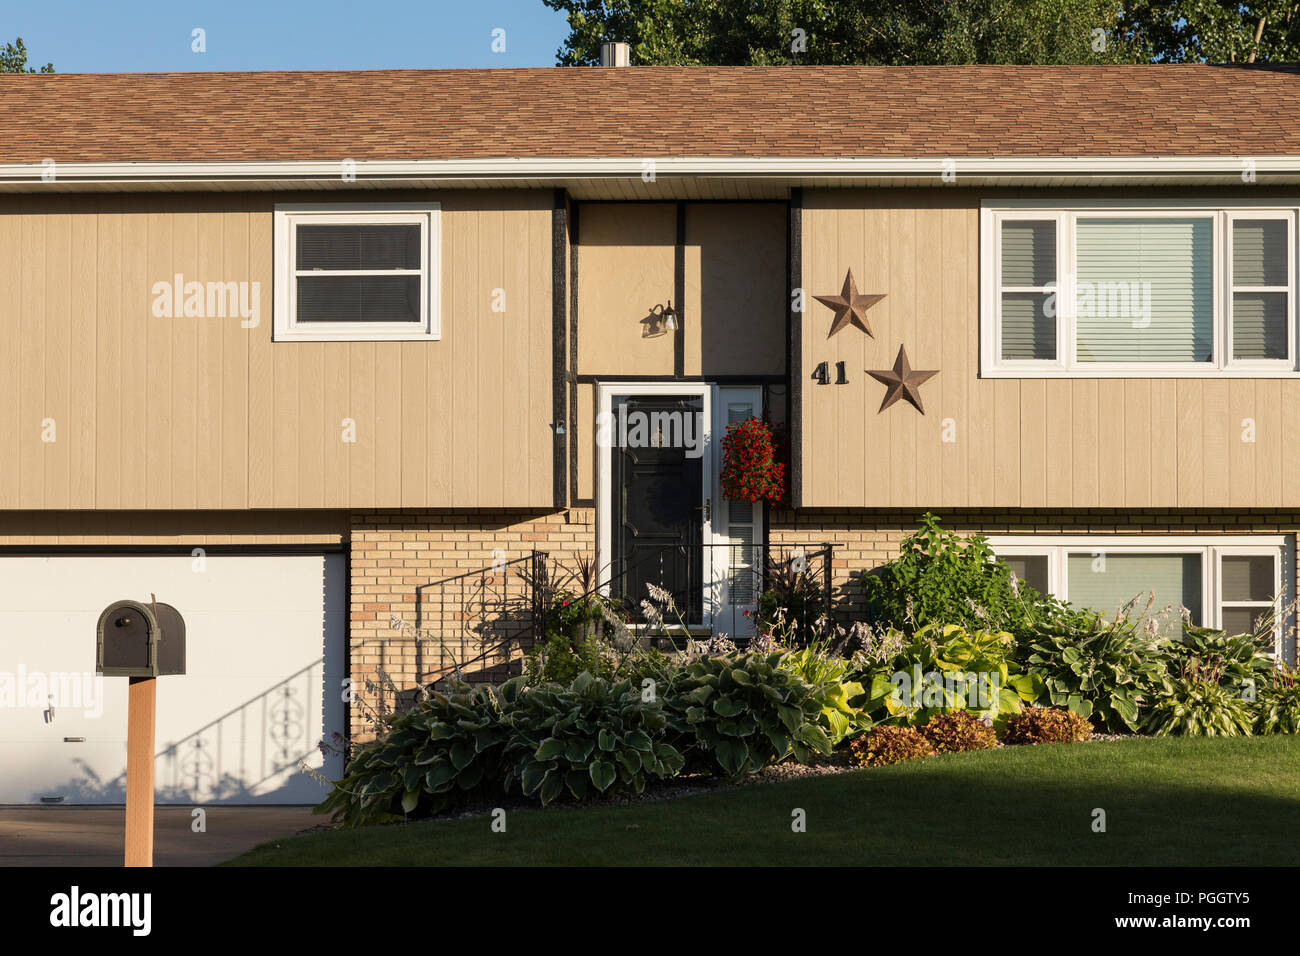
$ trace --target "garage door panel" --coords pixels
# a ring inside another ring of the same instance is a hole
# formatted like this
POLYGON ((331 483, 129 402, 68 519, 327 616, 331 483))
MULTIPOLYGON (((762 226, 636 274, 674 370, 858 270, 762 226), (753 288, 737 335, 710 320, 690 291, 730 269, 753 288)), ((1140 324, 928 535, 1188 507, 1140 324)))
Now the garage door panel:
MULTIPOLYGON (((103 607, 123 597, 146 601, 151 593, 180 610, 187 623, 187 675, 159 677, 155 769, 158 802, 315 803, 326 791, 296 768, 301 760, 335 780, 342 772, 341 759, 322 756, 317 744, 343 728, 344 708, 339 695, 346 628, 346 578, 340 555, 211 555, 199 571, 190 556, 96 556, 0 557, 0 671, 24 667, 28 673, 94 672, 94 626, 103 607)), ((41 797, 62 795, 65 803, 120 803, 124 799, 126 678, 100 678, 99 716, 56 704, 52 721, 38 708, 0 709, 0 756, 17 771, 0 776, 0 802, 39 802, 41 797), (85 737, 84 742, 63 743, 64 737, 85 737)))

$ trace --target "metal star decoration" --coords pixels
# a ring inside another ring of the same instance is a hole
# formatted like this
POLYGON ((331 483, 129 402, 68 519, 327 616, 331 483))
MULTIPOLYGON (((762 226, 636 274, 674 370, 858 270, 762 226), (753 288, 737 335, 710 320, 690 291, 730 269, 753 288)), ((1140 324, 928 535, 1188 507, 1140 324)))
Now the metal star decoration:
POLYGON ((921 414, 925 414, 919 392, 919 386, 937 374, 939 370, 912 370, 904 349, 901 345, 892 369, 878 370, 866 370, 871 377, 887 386, 885 397, 878 411, 878 415, 902 398, 914 406, 921 414))
POLYGON ((849 269, 841 294, 837 296, 813 296, 816 300, 833 309, 836 314, 828 338, 850 324, 859 328, 869 336, 875 337, 865 315, 866 310, 886 296, 882 294, 860 295, 850 269, 849 269))

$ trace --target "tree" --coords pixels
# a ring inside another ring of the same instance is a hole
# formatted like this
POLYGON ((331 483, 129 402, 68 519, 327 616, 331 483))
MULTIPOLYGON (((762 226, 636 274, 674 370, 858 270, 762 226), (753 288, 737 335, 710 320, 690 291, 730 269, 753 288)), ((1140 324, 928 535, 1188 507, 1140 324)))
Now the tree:
POLYGON ((1153 59, 1163 62, 1257 63, 1268 62, 1293 62, 1300 59, 1300 4, 1292 0, 1266 0, 1262 2, 1237 2, 1233 0, 1126 0, 1120 29, 1140 39, 1140 44, 1151 51, 1153 59))
POLYGON ((544 0, 548 7, 568 13, 570 34, 557 56, 562 66, 598 63, 601 41, 621 40, 632 44, 634 62, 642 64, 782 64, 786 63, 925 64, 999 63, 1026 64, 1181 62, 1276 62, 1300 60, 1300 1, 1241 2, 1237 0, 544 0))
MULTIPOLYGON (((34 73, 39 72, 36 68, 28 66, 28 55, 23 41, 20 36, 13 44, 5 44, 0 50, 0 73, 34 73)), ((39 68, 40 73, 54 73, 55 69, 50 62, 39 68)))
POLYGON ((567 12, 571 32, 557 57, 561 66, 598 63, 601 41, 621 40, 632 44, 634 62, 642 64, 782 64, 1088 63, 1140 62, 1148 59, 1147 50, 1131 43, 1125 32, 1119 0, 543 0, 550 8, 567 12))

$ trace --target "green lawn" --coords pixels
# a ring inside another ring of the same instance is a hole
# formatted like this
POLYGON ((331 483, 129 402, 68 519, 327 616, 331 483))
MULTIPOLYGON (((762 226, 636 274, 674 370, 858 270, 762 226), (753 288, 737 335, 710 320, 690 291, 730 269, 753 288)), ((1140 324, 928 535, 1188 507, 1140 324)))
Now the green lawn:
POLYGON ((653 803, 575 811, 514 810, 508 814, 507 833, 492 833, 488 817, 313 834, 266 843, 230 862, 235 865, 663 865, 667 864, 784 865, 1300 865, 1300 847, 1293 833, 1300 818, 1300 738, 1273 736, 1241 739, 1146 739, 1016 748, 931 758, 894 766, 653 803), (807 811, 807 833, 791 833, 792 809, 807 811), (1106 810, 1107 833, 1091 829, 1093 808, 1106 810))

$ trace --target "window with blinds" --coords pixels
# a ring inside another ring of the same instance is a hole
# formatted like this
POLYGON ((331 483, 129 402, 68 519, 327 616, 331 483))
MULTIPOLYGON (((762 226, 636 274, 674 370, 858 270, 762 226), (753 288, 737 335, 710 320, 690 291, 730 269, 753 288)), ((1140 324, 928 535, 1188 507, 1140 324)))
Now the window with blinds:
POLYGON ((1232 357, 1237 360, 1286 360, 1290 352, 1291 274, 1290 229, 1288 219, 1234 217, 1232 221, 1231 320, 1232 357))
POLYGON ((1089 608, 1112 620, 1117 610, 1133 602, 1128 613, 1131 620, 1145 611, 1163 636, 1176 639, 1180 634, 1183 608, 1193 624, 1219 629, 1233 635, 1270 627, 1279 646, 1288 621, 1283 614, 1290 598, 1283 576, 1284 545, 1278 536, 1224 536, 1190 537, 1010 535, 990 535, 988 544, 1021 581, 1081 608, 1089 608))
POLYGON ((1078 218, 1075 229, 1076 288, 1074 302, 1076 354, 1079 363, 1205 363, 1213 358, 1213 261, 1212 218, 1078 218))
POLYGON ((1003 220, 1001 232, 1001 357, 1005 360, 1055 360, 1057 353, 1055 290, 1057 279, 1057 224, 1054 220, 1003 220))
POLYGON ((438 338, 438 311, 436 306, 437 208, 422 204, 350 204, 310 206, 277 205, 275 222, 277 253, 275 333, 277 339, 358 340, 438 338))
POLYGON ((985 237, 992 254, 985 257, 981 369, 994 375, 1074 376, 1195 375, 1237 370, 1295 371, 1295 211, 1186 208, 1104 211, 1094 206, 1086 209, 985 209, 985 237))

